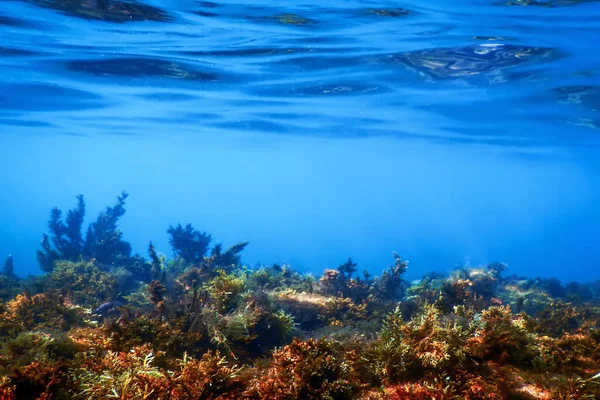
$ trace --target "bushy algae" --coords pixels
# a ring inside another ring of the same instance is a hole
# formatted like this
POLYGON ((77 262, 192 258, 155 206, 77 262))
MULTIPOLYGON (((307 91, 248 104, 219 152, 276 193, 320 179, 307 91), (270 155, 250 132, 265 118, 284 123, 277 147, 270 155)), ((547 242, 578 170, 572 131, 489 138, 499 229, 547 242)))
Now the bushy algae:
POLYGON ((117 224, 125 212, 126 194, 120 195, 114 207, 107 207, 82 235, 85 203, 81 195, 63 220, 61 210, 54 209, 38 256, 44 275, 21 280, 15 273, 15 260, 9 257, 0 276, 0 399, 506 399, 600 399, 600 282, 563 284, 557 280, 505 276, 506 264, 494 263, 482 267, 462 268, 447 275, 429 274, 414 283, 403 279, 409 263, 394 252, 390 265, 377 276, 359 270, 352 258, 318 276, 296 272, 288 265, 266 265, 251 269, 243 265, 241 257, 247 241, 226 248, 189 224, 168 227, 173 257, 162 256, 151 242, 146 256, 133 254, 117 224))

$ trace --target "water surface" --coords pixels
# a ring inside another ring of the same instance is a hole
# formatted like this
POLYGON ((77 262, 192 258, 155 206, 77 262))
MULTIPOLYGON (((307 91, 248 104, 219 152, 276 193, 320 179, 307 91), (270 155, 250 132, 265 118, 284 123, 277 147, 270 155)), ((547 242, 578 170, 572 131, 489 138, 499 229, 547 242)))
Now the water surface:
POLYGON ((34 255, 51 206, 71 207, 78 192, 87 196, 91 218, 123 189, 132 193, 122 230, 139 252, 152 240, 168 254, 167 225, 190 222, 225 242, 248 240, 247 262, 285 262, 317 272, 353 256, 362 267, 378 272, 386 266, 394 249, 410 260, 414 276, 432 269, 445 269, 460 263, 508 262, 512 272, 578 279, 598 279, 599 240, 597 206, 599 200, 600 58, 596 43, 600 33, 600 4, 592 1, 498 1, 492 0, 409 2, 364 1, 308 2, 209 2, 186 0, 123 1, 111 0, 4 0, 0 5, 0 128, 2 253, 12 253, 22 272, 37 272, 34 255))

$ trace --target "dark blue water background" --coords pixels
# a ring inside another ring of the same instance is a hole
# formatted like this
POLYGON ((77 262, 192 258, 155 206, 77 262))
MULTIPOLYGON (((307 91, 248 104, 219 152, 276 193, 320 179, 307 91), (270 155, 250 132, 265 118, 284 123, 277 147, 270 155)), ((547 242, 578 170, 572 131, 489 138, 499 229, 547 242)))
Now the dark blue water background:
POLYGON ((600 177, 600 3, 580 1, 511 1, 493 0, 400 2, 378 1, 300 1, 206 2, 187 0, 118 1, 114 0, 0 0, 0 255, 12 253, 19 273, 38 273, 35 254, 52 206, 71 209, 79 192, 86 196, 89 221, 124 189, 131 193, 121 227, 136 251, 144 252, 149 239, 169 255, 167 225, 190 222, 226 245, 243 240, 251 241, 244 258, 248 264, 286 262, 299 269, 319 272, 352 256, 361 267, 377 273, 389 264, 394 250, 409 259, 412 278, 429 271, 500 260, 509 263, 509 272, 583 280, 600 279, 599 187, 600 177))

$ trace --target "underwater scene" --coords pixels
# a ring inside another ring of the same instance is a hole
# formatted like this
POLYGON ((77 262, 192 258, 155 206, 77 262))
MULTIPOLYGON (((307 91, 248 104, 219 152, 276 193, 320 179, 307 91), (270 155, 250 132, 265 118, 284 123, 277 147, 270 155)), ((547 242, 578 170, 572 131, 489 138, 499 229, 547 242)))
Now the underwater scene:
POLYGON ((123 400, 276 399, 559 400, 600 399, 600 79, 600 2, 589 0, 477 0, 449 1, 333 0, 328 2, 244 0, 0 0, 0 391, 0 400, 119 399, 123 400))

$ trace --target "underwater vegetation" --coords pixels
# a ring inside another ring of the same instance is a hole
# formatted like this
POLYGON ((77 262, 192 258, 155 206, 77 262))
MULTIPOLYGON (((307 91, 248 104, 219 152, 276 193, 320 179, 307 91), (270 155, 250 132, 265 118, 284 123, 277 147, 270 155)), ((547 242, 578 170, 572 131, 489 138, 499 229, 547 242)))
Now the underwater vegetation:
POLYGON ((447 275, 429 274, 412 283, 403 278, 409 264, 395 253, 380 275, 374 276, 363 270, 350 258, 318 276, 300 273, 285 265, 243 266, 241 255, 248 242, 241 242, 226 248, 190 224, 177 224, 167 227, 172 256, 163 255, 149 241, 147 256, 133 254, 117 224, 125 214, 126 193, 122 194, 82 232, 85 213, 84 196, 78 196, 76 206, 64 215, 58 207, 53 210, 37 256, 44 275, 22 279, 15 272, 15 261, 9 255, 0 274, 0 399, 428 399, 600 399, 600 282, 563 284, 557 280, 506 275, 507 265, 496 261, 486 266, 460 268, 447 275))
POLYGON ((50 272, 55 268, 57 260, 64 260, 75 261, 84 256, 104 264, 127 264, 131 253, 131 248, 130 244, 122 240, 122 233, 117 227, 118 220, 125 214, 125 201, 128 195, 124 191, 117 199, 117 204, 112 207, 107 207, 105 211, 99 214, 96 221, 89 225, 84 239, 82 235, 82 226, 85 213, 85 203, 82 195, 77 196, 78 203, 74 209, 68 211, 64 223, 62 219, 62 211, 55 207, 51 212, 51 216, 48 226, 51 235, 44 233, 41 243, 42 249, 36 253, 42 271, 50 272))

